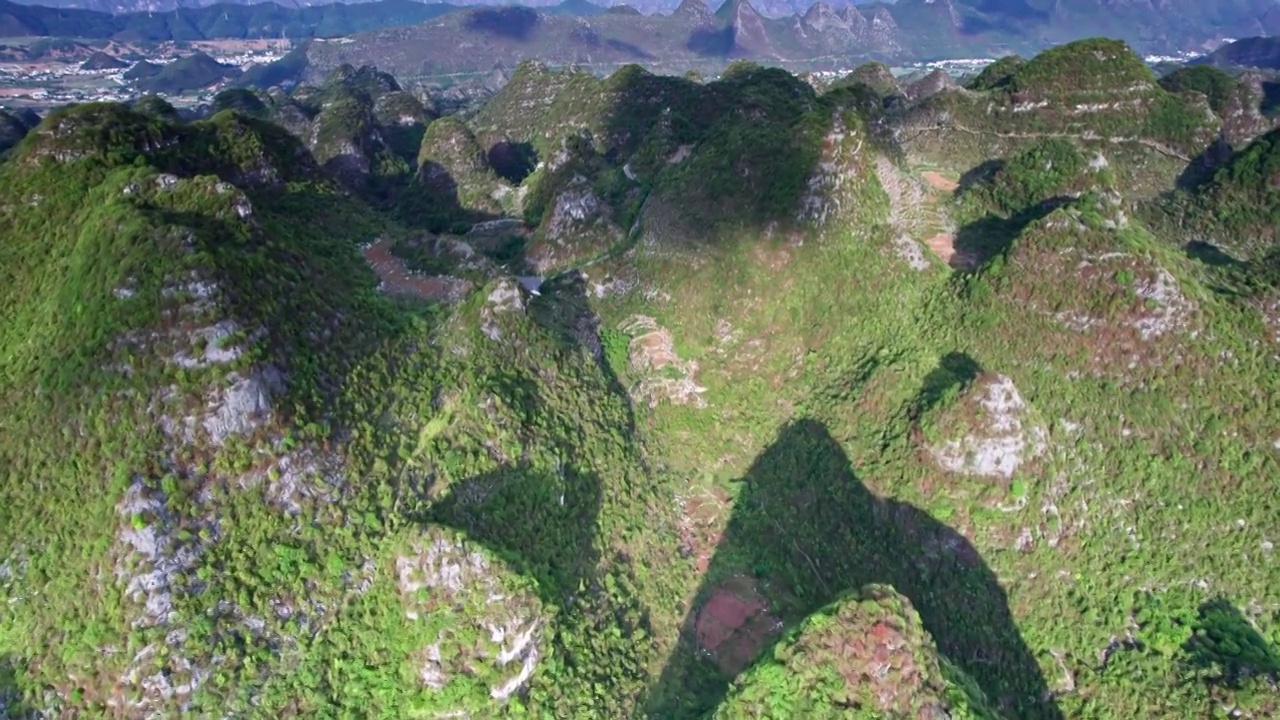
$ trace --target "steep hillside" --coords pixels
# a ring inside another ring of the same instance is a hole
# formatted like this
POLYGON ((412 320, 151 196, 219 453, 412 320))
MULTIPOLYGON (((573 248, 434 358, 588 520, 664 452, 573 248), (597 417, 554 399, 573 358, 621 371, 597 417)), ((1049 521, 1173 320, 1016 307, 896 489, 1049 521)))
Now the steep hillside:
POLYGON ((1170 229, 1190 242, 1208 243, 1238 260, 1258 261, 1280 246, 1277 229, 1280 225, 1280 130, 1275 130, 1257 139, 1236 153, 1203 184, 1190 193, 1175 195, 1172 199, 1172 214, 1178 218, 1177 227, 1170 229))
POLYGON ((30 131, 31 125, 28 119, 6 110, 0 110, 0 159, 30 131))
POLYGON ((345 65, 337 68, 319 85, 295 85, 286 90, 274 87, 270 92, 252 91, 243 87, 223 91, 214 100, 214 110, 233 108, 243 113, 269 119, 288 130, 302 141, 330 175, 343 186, 378 204, 391 203, 413 174, 425 129, 434 117, 414 95, 404 90, 394 78, 374 67, 355 68, 345 65))
POLYGON ((737 61, 712 83, 625 67, 607 77, 525 64, 477 114, 423 120, 420 143, 390 144, 389 123, 420 117, 393 77, 346 67, 318 86, 222 94, 217 116, 183 125, 163 102, 64 109, 25 136, 0 167, 0 667, 0 702, 54 716, 502 717, 641 718, 890 717, 1002 720, 1275 717, 1280 652, 1280 579, 1275 568, 1280 388, 1280 255, 1270 234, 1276 133, 1220 140, 1238 86, 1201 73, 1157 80, 1120 42, 1095 40, 1004 63, 962 90, 927 80, 890 85, 874 65, 823 91, 783 71, 737 61), (391 194, 376 193, 377 161, 335 175, 328 149, 350 147, 355 158, 398 157, 391 194))
POLYGON ((453 310, 382 299, 359 247, 394 229, 328 184, 303 148, 280 131, 226 113, 193 126, 174 126, 112 106, 85 106, 51 116, 4 166, 4 353, 0 390, 6 404, 2 524, 4 615, 0 645, 22 688, 24 704, 51 712, 140 716, 209 710, 400 717, 409 706, 428 713, 467 710, 489 716, 528 705, 578 717, 607 666, 619 673, 612 702, 624 702, 649 655, 642 569, 671 565, 627 538, 667 516, 661 504, 651 508, 626 404, 611 387, 590 326, 561 325, 580 298, 571 285, 533 298, 482 264, 468 271, 473 287, 453 310), (535 674, 556 680, 530 686, 535 674))

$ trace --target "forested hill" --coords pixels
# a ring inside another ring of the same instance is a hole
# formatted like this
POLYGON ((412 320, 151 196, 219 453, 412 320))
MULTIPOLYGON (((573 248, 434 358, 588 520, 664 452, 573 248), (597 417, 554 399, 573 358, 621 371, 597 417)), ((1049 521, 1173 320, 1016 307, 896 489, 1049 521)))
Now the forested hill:
POLYGON ((1280 425, 1280 129, 1256 84, 1205 66, 1158 78, 1124 42, 1093 38, 998 62, 962 86, 941 74, 902 80, 874 62, 829 85, 739 60, 712 82, 626 66, 609 76, 524 62, 497 95, 459 115, 426 105, 385 70, 345 65, 291 88, 224 90, 207 116, 187 122, 164 99, 65 107, 42 118, 0 113, 0 378, 0 717, 486 718, 697 720, 994 720, 1270 718, 1280 717, 1280 425))

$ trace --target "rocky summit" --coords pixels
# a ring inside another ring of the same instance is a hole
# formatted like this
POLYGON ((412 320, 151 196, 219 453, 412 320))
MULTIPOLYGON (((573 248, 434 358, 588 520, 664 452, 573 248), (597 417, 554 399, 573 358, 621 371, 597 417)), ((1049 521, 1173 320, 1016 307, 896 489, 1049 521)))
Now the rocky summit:
MULTIPOLYGON (((1280 423, 1280 126, 1261 77, 1199 64, 1156 75, 1123 40, 1086 39, 994 63, 973 78, 899 77, 874 62, 823 83, 733 57, 714 81, 626 66, 606 76, 531 61, 512 66, 493 95, 427 97, 387 68, 341 63, 260 89, 248 82, 182 114, 160 97, 0 116, 0 718, 632 718, 722 720, 881 718, 1004 720, 1276 717, 1280 668, 1280 423)), ((676 13, 759 53, 777 51, 770 18, 741 0, 712 13, 687 2, 676 13)), ((879 8, 807 9, 802 24, 874 37, 879 8)), ((916 6, 942 27, 970 7, 957 1, 916 6)), ((1068 13, 1077 3, 1026 4, 1024 15, 1068 13)))

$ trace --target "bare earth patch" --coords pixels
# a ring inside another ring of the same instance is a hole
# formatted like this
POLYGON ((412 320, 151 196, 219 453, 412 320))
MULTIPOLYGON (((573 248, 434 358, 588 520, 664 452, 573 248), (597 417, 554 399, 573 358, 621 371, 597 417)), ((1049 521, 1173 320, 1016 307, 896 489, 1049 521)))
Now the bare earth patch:
POLYGON ((709 567, 713 556, 722 538, 722 531, 727 508, 729 501, 722 491, 712 490, 679 497, 678 501, 681 512, 679 529, 681 551, 687 557, 692 558, 695 568, 700 575, 705 573, 709 567))
POLYGON ((455 301, 470 287, 468 282, 457 278, 424 276, 410 271, 400 259, 390 253, 391 240, 382 239, 363 248, 361 252, 381 280, 380 290, 389 294, 413 295, 424 299, 438 301, 455 301))
POLYGON ((746 669, 759 653, 781 628, 781 622, 769 613, 765 599, 757 592, 754 581, 738 574, 727 579, 714 591, 698 613, 695 622, 695 632, 699 646, 710 654, 724 674, 733 677, 746 669))
POLYGON ((929 249, 945 262, 949 267, 959 270, 973 270, 977 265, 975 258, 968 254, 957 251, 954 245, 955 237, 954 233, 937 233, 927 241, 929 249))
POLYGON ((955 191, 959 186, 957 182, 935 171, 926 171, 921 174, 923 178, 933 189, 941 191, 951 193, 955 191))

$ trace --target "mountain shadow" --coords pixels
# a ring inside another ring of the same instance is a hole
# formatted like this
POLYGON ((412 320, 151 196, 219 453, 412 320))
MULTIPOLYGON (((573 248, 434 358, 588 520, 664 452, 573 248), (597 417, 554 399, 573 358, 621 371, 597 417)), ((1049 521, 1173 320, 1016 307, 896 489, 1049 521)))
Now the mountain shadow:
MULTIPOLYGON (((647 711, 653 718, 699 718, 714 710, 725 696, 732 679, 777 641, 781 628, 792 627, 845 592, 873 583, 889 584, 910 600, 942 653, 978 684, 989 700, 1010 718, 1061 719, 1033 654, 1021 638, 999 580, 970 543, 958 532, 909 504, 875 496, 859 481, 845 452, 822 423, 807 418, 784 427, 774 443, 757 458, 743 479, 730 521, 710 563, 694 607, 687 616, 679 643, 649 695, 647 711), (765 608, 754 618, 707 616, 719 597, 721 608, 765 608), (708 649, 707 638, 719 643, 708 649)), ((963 373, 973 369, 959 359, 952 363, 963 373)))
POLYGON ((395 216, 402 222, 409 226, 434 232, 448 232, 463 233, 474 224, 498 219, 500 214, 464 207, 460 195, 458 182, 444 165, 433 161, 425 161, 419 166, 415 178, 402 188, 395 200, 395 216))
POLYGON ((1232 689, 1241 689, 1252 678, 1267 678, 1273 686, 1280 680, 1280 651, 1258 631, 1234 604, 1223 598, 1217 598, 1200 605, 1194 635, 1185 645, 1190 665, 1199 671, 1207 671, 1205 680, 1209 685, 1232 689))
POLYGON ((735 46, 736 32, 734 26, 730 25, 722 28, 697 28, 691 32, 686 43, 686 48, 699 56, 714 58, 727 58, 732 52, 735 46))
POLYGON ((605 377, 611 392, 626 400, 627 426, 628 433, 634 434, 636 425, 633 406, 629 394, 619 378, 616 358, 611 361, 602 344, 599 318, 591 307, 588 295, 587 278, 581 271, 574 269, 549 278, 541 284, 538 294, 528 304, 529 315, 543 327, 549 329, 568 350, 580 345, 594 357, 598 366, 605 377))
POLYGON ((518 186, 535 170, 538 163, 538 155, 532 144, 527 142, 514 142, 505 140, 492 144, 487 153, 487 162, 499 176, 506 180, 514 186, 518 186))
POLYGON ((957 352, 951 352, 941 358, 938 366, 925 377, 916 401, 910 411, 913 420, 942 402, 947 396, 972 382, 981 374, 982 368, 970 355, 957 352))
POLYGON ((1050 198, 1007 217, 994 214, 988 214, 959 228, 955 236, 954 247, 958 257, 967 258, 968 267, 956 267, 957 272, 965 271, 969 267, 980 267, 996 257, 1005 253, 1025 228, 1068 203, 1072 199, 1066 196, 1050 198))
POLYGON ((1187 257, 1213 267, 1243 267, 1247 264, 1236 259, 1217 245, 1203 240, 1193 240, 1185 244, 1183 249, 1187 257))
POLYGON ((18 691, 16 666, 18 661, 7 655, 0 654, 0 717, 15 720, 22 720, 35 717, 34 713, 24 702, 18 691))
POLYGON ((521 7, 504 7, 495 9, 477 9, 470 12, 462 25, 467 30, 502 37, 521 42, 528 40, 540 19, 538 13, 532 9, 521 7))
POLYGON ((1211 180, 1217 170, 1230 160, 1234 152, 1230 142, 1223 135, 1219 135, 1207 148, 1198 155, 1184 168, 1175 181, 1175 187, 1186 192, 1195 192, 1211 180))

